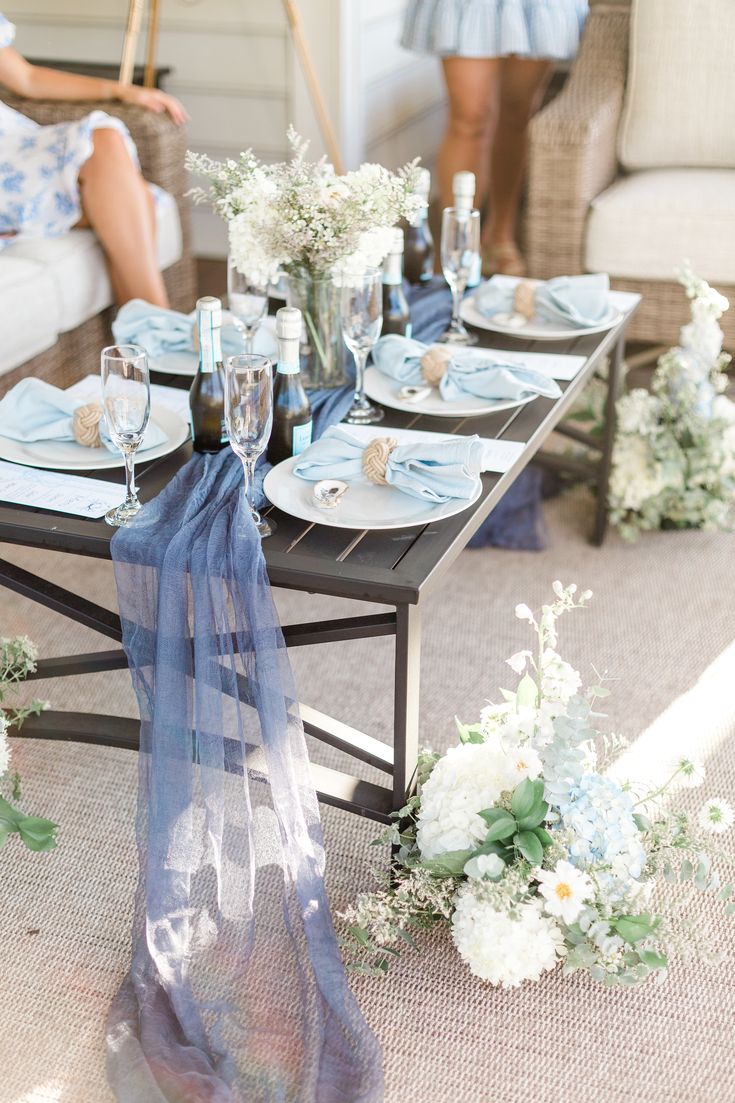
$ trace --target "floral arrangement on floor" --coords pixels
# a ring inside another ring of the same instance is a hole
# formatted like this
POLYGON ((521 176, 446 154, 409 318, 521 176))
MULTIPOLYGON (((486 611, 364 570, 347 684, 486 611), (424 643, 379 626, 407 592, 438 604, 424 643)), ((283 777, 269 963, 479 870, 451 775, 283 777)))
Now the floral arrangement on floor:
MULTIPOLYGON (((729 301, 686 268, 679 278, 691 303, 691 321, 681 329, 681 344, 660 357, 650 390, 634 389, 617 401, 617 435, 613 453, 609 496, 610 518, 625 538, 634 539, 640 531, 670 528, 730 529, 735 515, 735 404, 724 395, 728 380, 724 372, 731 357, 722 351, 723 333, 718 323, 729 301)), ((604 384, 585 392, 585 408, 573 416, 589 418, 600 434, 604 420, 604 384)))
POLYGON ((379 891, 361 896, 343 914, 356 969, 379 974, 419 930, 442 924, 448 926, 456 949, 476 977, 509 989, 561 965, 565 975, 582 969, 605 985, 636 985, 654 974, 663 979, 671 959, 697 950, 705 959, 716 960, 715 952, 686 916, 693 890, 719 894, 728 915, 735 914, 732 885, 722 887, 717 865, 727 860, 716 844, 718 835, 733 824, 733 810, 724 799, 707 799, 694 823, 686 813, 666 811, 663 800, 675 787, 700 784, 705 774, 702 765, 684 757, 673 763, 667 783, 654 789, 632 781, 622 786, 601 771, 601 756, 618 747, 620 740, 602 738, 596 727, 595 703, 609 693, 601 683, 583 692, 580 675, 557 654, 557 621, 566 612, 584 607, 592 594, 554 582, 554 602, 543 606, 538 619, 525 604, 514 612, 536 632, 536 649, 519 651, 507 662, 520 679, 516 692, 502 691, 504 702, 486 706, 477 725, 458 724, 460 743, 443 755, 423 755, 418 789, 382 840, 397 848, 393 876, 379 891))
POLYGON ((383 261, 391 245, 391 230, 401 218, 412 219, 425 204, 414 193, 417 182, 416 161, 394 173, 377 164, 364 164, 340 177, 326 160, 307 161, 308 144, 291 127, 287 135, 292 157, 286 162, 270 164, 259 161, 250 149, 242 153, 239 159, 220 162, 190 151, 187 155, 187 169, 208 179, 211 191, 196 187, 191 193, 196 202, 209 202, 228 223, 230 253, 240 271, 266 273, 272 278, 280 271, 296 275, 308 271, 313 277, 331 275, 338 271, 362 271, 383 261))
POLYGON ((11 756, 7 732, 12 725, 19 729, 26 718, 31 715, 37 715, 47 707, 47 702, 35 698, 28 706, 12 706, 7 703, 20 683, 31 673, 36 671, 37 651, 32 642, 26 637, 0 638, 0 849, 4 845, 10 834, 17 833, 28 848, 33 851, 48 851, 56 846, 56 825, 48 820, 26 815, 22 812, 3 795, 3 788, 14 802, 21 799, 21 779, 17 772, 11 773, 11 756))

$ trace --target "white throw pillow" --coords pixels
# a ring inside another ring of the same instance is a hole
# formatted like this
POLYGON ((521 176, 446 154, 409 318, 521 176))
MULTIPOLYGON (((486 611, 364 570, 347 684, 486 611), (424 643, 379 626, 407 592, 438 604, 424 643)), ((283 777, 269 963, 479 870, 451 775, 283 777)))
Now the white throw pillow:
POLYGON ((635 170, 659 167, 735 167, 735 0, 632 0, 630 54, 625 105, 619 139, 619 156, 624 167, 635 170))

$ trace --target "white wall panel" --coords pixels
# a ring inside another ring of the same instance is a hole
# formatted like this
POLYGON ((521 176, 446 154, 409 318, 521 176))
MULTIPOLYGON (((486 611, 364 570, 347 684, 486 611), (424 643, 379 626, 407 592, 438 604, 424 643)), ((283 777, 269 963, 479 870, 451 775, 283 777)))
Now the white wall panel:
MULTIPOLYGON (((281 0, 163 0, 158 62, 173 69, 167 88, 183 99, 192 117, 189 129, 191 147, 215 157, 233 156, 248 146, 270 161, 285 156, 285 131, 290 121, 310 140, 316 156, 324 152, 324 144, 286 23, 281 0)), ((304 31, 348 167, 370 158, 395 166, 419 154, 431 165, 442 126, 443 87, 436 62, 403 51, 398 44, 404 0, 298 0, 304 31)), ((18 25, 18 47, 30 55, 67 60, 119 62, 127 11, 127 0, 5 0, 4 13, 18 25)), ((194 246, 199 255, 221 255, 225 247, 224 226, 204 207, 194 210, 194 246)), ((137 59, 143 60, 144 40, 140 41, 137 59)))

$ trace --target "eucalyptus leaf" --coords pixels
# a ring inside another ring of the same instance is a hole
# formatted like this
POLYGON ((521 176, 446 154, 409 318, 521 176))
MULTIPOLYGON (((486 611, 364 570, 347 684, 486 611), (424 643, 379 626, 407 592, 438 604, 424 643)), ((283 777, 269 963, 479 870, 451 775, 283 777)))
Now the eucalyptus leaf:
POLYGON ((514 844, 518 851, 533 865, 539 865, 543 859, 543 846, 535 834, 529 831, 524 831, 515 835, 513 839, 514 844))
POLYGON ((639 830, 643 832, 651 831, 652 825, 650 819, 642 813, 635 813, 633 817, 635 823, 639 830))
POLYGON ((462 876, 465 864, 473 855, 473 850, 450 851, 431 859, 423 860, 421 865, 437 877, 458 877, 462 876))
POLYGON ((679 875, 681 883, 691 879, 693 872, 693 863, 688 859, 683 859, 681 863, 679 875))
POLYGON ((537 827, 543 823, 549 811, 549 806, 544 800, 536 803, 527 815, 518 818, 518 827, 522 830, 529 830, 537 827))
POLYGON ((554 841, 552 835, 545 829, 539 826, 533 829, 533 833, 538 839, 544 849, 551 845, 554 841))
POLYGON ((659 924, 661 920, 648 914, 639 915, 624 915, 613 921, 612 925, 620 936, 630 944, 634 943, 649 936, 659 924))
POLYGON ((526 673, 519 683, 516 698, 517 708, 531 707, 535 707, 538 701, 538 688, 536 682, 526 673))
MULTIPOLYGON (((517 786, 512 795, 511 800, 511 808, 514 815, 518 820, 529 815, 539 801, 539 791, 536 782, 530 779, 526 778, 517 786)), ((541 783, 541 790, 540 797, 542 800, 543 794, 543 783, 541 783)))
POLYGON ((641 962, 651 969, 666 969, 668 966, 668 961, 665 955, 649 950, 642 949, 638 951, 638 955, 641 962))
POLYGON ((480 813, 480 815, 488 825, 488 831, 484 842, 492 842, 497 841, 511 837, 517 830, 517 826, 515 818, 504 809, 490 809, 480 813))

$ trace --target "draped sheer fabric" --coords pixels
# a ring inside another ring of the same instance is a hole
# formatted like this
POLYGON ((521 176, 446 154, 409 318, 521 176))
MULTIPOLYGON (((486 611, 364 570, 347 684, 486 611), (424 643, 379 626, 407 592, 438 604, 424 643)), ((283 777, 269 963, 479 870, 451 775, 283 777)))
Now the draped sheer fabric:
POLYGON ((196 456, 112 543, 125 646, 141 713, 138 824, 140 874, 135 907, 132 966, 111 1009, 108 1026, 108 1075, 117 1099, 122 1103, 370 1103, 383 1099, 380 1051, 349 990, 337 946, 323 880, 324 853, 317 805, 287 652, 270 592, 260 541, 243 503, 241 463, 227 450, 214 457, 196 456))

